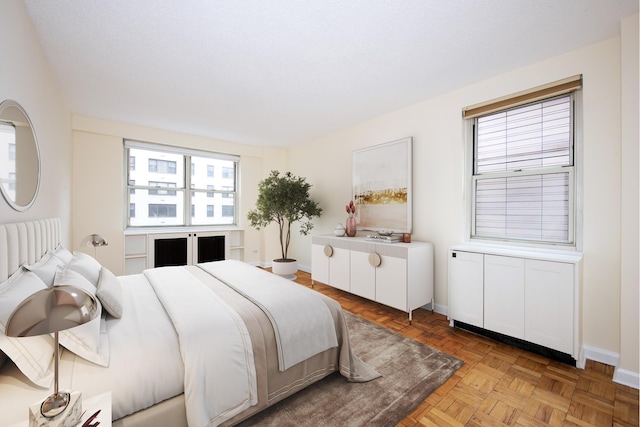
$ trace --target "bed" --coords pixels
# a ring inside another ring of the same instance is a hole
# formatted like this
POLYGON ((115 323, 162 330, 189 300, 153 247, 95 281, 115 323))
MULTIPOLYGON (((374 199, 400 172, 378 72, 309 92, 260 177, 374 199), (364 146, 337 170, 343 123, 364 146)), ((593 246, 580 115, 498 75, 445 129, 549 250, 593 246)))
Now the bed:
MULTIPOLYGON (((50 286, 65 283, 94 289, 103 313, 90 328, 88 324, 61 333, 60 388, 81 391, 84 400, 108 391, 112 393, 113 426, 166 426, 233 425, 337 371, 348 381, 365 382, 380 376, 352 353, 343 312, 336 301, 260 269, 238 261, 222 261, 191 266, 154 268, 140 274, 117 277, 85 253, 71 253, 61 246, 61 224, 58 218, 0 225, 0 305, 7 305, 9 292, 27 292, 25 282, 32 286, 50 286)), ((0 333, 0 413, 5 424, 11 425, 27 418, 29 405, 42 400, 52 392, 51 378, 52 338, 44 335, 30 350, 30 338, 9 338, 0 333), (33 360, 23 361, 25 351, 33 360), (45 366, 34 369, 36 361, 45 366)))

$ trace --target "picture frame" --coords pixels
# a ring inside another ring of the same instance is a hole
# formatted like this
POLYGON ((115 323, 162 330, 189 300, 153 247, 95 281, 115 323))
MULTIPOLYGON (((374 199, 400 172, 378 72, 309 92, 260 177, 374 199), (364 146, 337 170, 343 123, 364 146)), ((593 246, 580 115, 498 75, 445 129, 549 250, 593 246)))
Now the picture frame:
POLYGON ((375 231, 381 234, 398 233, 412 233, 412 137, 392 141, 353 151, 352 158, 352 198, 356 206, 356 222, 359 230, 375 231))

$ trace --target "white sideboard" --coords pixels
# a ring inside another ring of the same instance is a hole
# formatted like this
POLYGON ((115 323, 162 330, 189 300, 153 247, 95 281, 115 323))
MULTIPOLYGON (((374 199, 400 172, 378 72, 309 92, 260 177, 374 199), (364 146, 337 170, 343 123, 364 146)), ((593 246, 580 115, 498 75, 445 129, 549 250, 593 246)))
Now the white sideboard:
POLYGON ((370 241, 363 237, 339 237, 329 236, 312 236, 312 282, 317 281, 406 312, 411 322, 413 310, 430 303, 434 308, 434 293, 433 244, 424 242, 400 243, 389 243, 370 241))
POLYGON ((449 317, 451 325, 459 322, 567 354, 580 363, 581 332, 580 323, 581 254, 567 251, 529 251, 471 245, 461 245, 450 248, 448 265, 449 269, 448 291, 449 299, 449 317))

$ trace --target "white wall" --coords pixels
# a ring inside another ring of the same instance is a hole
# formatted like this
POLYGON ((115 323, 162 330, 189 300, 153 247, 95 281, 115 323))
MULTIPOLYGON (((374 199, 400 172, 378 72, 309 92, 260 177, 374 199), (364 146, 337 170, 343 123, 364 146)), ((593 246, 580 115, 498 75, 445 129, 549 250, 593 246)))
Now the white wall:
POLYGON ((620 363, 614 377, 620 382, 639 387, 638 375, 640 371, 639 288, 640 277, 639 222, 639 185, 640 175, 638 170, 639 148, 639 110, 638 106, 639 90, 639 31, 638 14, 623 20, 621 29, 622 49, 622 124, 622 189, 621 232, 622 236, 621 247, 621 336, 620 363))
POLYGON ((241 156, 239 186, 241 201, 239 216, 239 226, 244 229, 245 261, 258 264, 266 264, 277 255, 276 238, 270 236, 271 229, 265 234, 248 227, 245 214, 256 204, 258 182, 272 169, 281 169, 286 161, 286 152, 282 149, 253 146, 213 139, 79 116, 73 116, 73 208, 72 243, 74 248, 92 252, 79 246, 84 237, 93 233, 100 234, 109 242, 108 246, 99 248, 97 254, 99 261, 116 274, 124 274, 124 239, 126 195, 123 190, 125 176, 123 138, 232 154, 241 156))
MULTIPOLYGON (((70 230, 71 216, 71 116, 65 104, 54 76, 50 69, 22 1, 12 0, 2 2, 2 10, 0 14, 0 39, 3 40, 0 64, 0 100, 12 99, 20 103, 30 117, 37 137, 41 159, 41 181, 39 193, 33 205, 24 212, 14 211, 0 195, 0 223, 5 223, 50 217, 60 217, 65 231, 70 230)), ((68 245, 70 233, 64 233, 64 243, 68 245)))
MULTIPOLYGON (((620 352, 620 323, 632 319, 620 319, 621 173, 621 76, 620 38, 614 38, 495 77, 460 89, 291 149, 289 166, 293 172, 306 176, 313 185, 313 195, 320 203, 326 214, 316 222, 315 234, 330 234, 337 223, 344 223, 346 215, 343 209, 351 194, 351 152, 356 149, 409 136, 414 138, 414 221, 413 239, 433 242, 435 246, 435 288, 436 308, 448 306, 447 285, 447 248, 464 240, 464 195, 463 186, 464 166, 463 153, 464 129, 461 113, 462 107, 506 95, 577 74, 583 74, 583 112, 584 230, 583 338, 586 345, 616 353, 620 352)), ((302 265, 310 266, 310 237, 296 237, 296 256, 302 265)), ((629 161, 637 169, 637 156, 629 161)))

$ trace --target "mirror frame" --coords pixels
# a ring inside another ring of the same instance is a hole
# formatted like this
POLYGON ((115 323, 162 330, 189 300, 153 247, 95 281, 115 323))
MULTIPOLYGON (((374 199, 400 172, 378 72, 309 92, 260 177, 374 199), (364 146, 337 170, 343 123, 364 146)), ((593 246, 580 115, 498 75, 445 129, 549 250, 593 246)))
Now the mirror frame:
POLYGON ((2 185, 0 185, 0 192, 9 205, 16 211, 24 211, 30 208, 35 201, 39 192, 41 181, 41 159, 38 141, 34 127, 29 116, 22 106, 17 102, 11 99, 6 99, 0 103, 0 121, 3 112, 8 108, 13 107, 21 112, 29 125, 34 140, 37 165, 37 177, 36 186, 32 196, 29 202, 23 205, 19 204, 9 196, 2 185))

